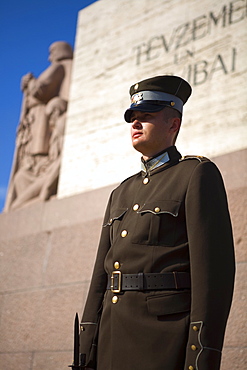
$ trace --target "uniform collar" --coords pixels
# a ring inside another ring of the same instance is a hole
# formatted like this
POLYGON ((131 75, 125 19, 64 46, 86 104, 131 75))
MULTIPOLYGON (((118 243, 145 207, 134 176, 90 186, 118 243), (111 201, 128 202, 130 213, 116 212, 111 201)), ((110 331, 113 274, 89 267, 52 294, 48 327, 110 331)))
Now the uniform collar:
POLYGON ((170 159, 169 155, 167 151, 166 151, 161 154, 155 157, 151 158, 146 161, 142 158, 141 159, 141 170, 146 173, 150 172, 150 171, 155 169, 168 162, 170 159))
POLYGON ((151 158, 146 161, 142 158, 141 159, 141 169, 144 173, 145 174, 150 174, 150 172, 154 170, 167 163, 168 164, 175 162, 178 162, 181 157, 180 153, 177 150, 175 146, 172 146, 159 153, 154 157, 151 158))

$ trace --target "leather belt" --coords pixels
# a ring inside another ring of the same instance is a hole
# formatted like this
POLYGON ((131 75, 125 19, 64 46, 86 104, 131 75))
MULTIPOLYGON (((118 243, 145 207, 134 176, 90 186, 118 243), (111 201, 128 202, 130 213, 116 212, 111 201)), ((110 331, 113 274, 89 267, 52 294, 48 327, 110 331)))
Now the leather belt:
POLYGON ((190 280, 190 274, 186 272, 178 272, 156 273, 149 273, 127 274, 123 274, 119 271, 113 271, 111 276, 108 275, 107 289, 111 290, 114 293, 119 293, 122 291, 132 291, 155 290, 178 289, 189 289, 191 285, 190 280))

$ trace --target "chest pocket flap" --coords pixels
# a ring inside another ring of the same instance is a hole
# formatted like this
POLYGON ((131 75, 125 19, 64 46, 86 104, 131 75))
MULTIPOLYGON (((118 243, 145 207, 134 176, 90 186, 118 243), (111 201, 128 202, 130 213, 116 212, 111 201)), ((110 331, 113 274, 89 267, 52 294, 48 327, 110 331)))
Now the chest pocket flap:
POLYGON ((109 220, 103 225, 103 227, 110 226, 117 220, 121 220, 125 213, 127 212, 128 208, 117 208, 119 209, 112 210, 110 216, 109 220))
POLYGON ((144 213, 149 212, 153 214, 162 214, 166 213, 171 215, 175 217, 177 217, 181 203, 180 201, 172 200, 157 200, 150 202, 146 203, 141 207, 137 213, 144 213))
POLYGON ((143 205, 137 212, 137 217, 136 221, 135 232, 132 238, 132 242, 138 244, 154 245, 169 246, 173 246, 175 241, 177 223, 181 202, 174 200, 153 200, 152 202, 148 202, 143 205))

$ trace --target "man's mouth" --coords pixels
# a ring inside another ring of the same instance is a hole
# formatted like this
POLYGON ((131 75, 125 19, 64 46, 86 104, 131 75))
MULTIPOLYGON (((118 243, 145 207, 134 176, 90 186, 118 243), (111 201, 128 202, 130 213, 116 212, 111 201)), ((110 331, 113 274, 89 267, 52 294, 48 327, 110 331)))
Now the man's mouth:
POLYGON ((139 132, 135 132, 132 134, 132 138, 134 139, 140 137, 142 134, 142 132, 138 131, 139 132))

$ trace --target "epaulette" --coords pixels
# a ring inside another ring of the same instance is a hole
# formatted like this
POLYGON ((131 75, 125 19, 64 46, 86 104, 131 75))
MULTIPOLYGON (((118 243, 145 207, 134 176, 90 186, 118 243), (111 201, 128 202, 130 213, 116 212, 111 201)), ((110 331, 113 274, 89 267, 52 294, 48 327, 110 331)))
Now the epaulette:
POLYGON ((187 155, 182 157, 181 157, 180 161, 188 160, 191 159, 195 159, 201 162, 206 161, 210 161, 207 157, 196 155, 187 155))

